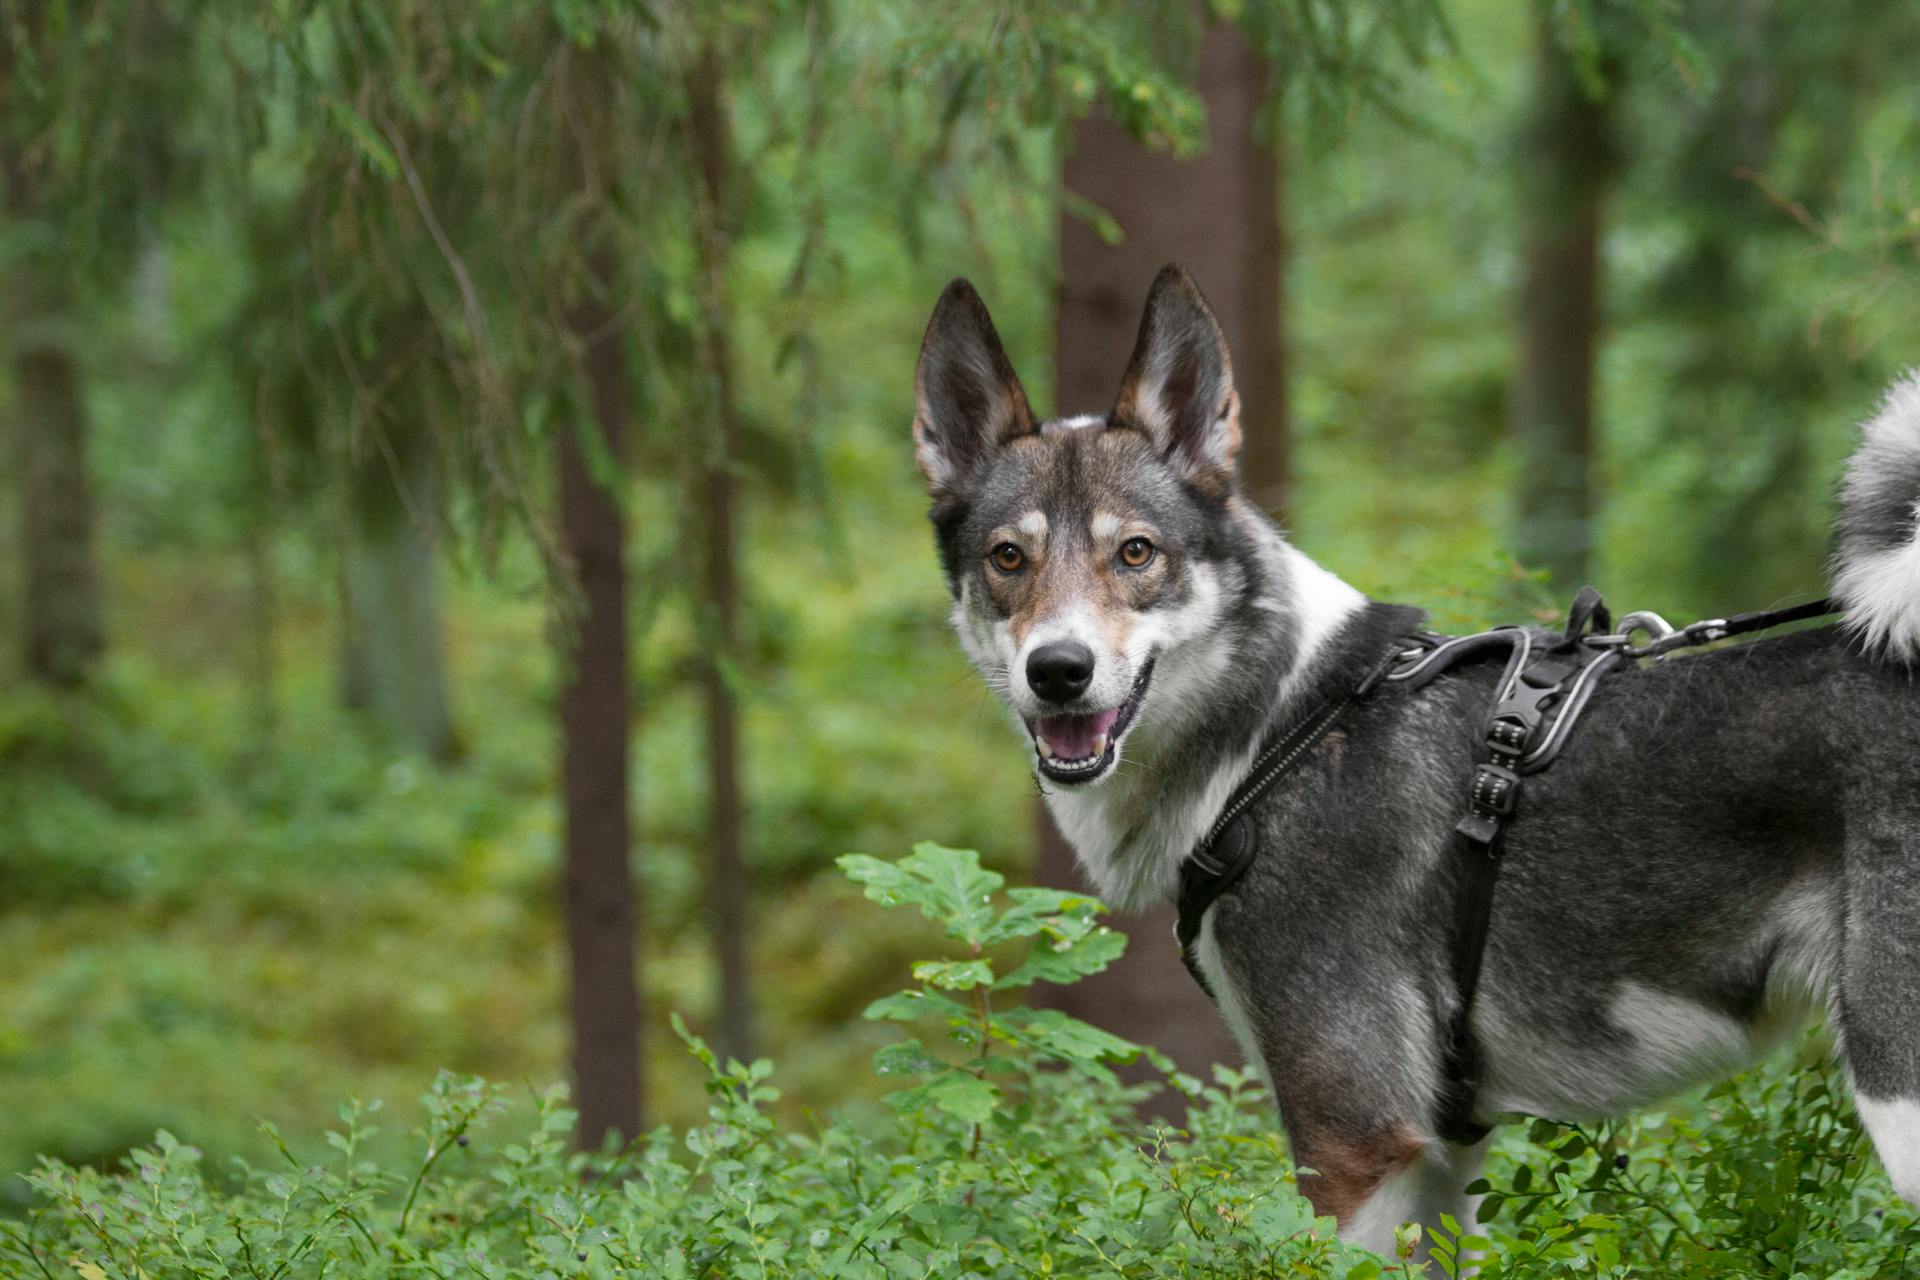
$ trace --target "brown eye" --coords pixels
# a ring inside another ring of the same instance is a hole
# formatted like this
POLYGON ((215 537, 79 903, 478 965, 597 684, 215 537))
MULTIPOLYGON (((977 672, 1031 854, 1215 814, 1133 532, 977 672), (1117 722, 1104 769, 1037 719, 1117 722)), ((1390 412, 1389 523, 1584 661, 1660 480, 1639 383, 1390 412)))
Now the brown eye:
POLYGON ((1120 560, 1127 567, 1137 569, 1145 567, 1154 557, 1155 549, 1152 543, 1144 537, 1134 537, 1123 543, 1119 553, 1120 560))
POLYGON ((995 547, 990 554, 990 561, 998 570, 1009 574, 1019 572, 1024 566, 1025 560, 1024 554, 1019 547, 1011 543, 1002 543, 995 547))

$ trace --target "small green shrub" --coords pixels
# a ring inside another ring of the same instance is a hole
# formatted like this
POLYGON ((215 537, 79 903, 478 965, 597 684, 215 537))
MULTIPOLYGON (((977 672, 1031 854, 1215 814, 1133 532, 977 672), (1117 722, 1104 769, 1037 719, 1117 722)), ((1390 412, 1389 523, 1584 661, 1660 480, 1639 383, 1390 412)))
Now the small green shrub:
MULTIPOLYGON (((768 1062, 722 1062, 676 1019, 675 1026, 708 1073, 708 1119, 679 1133, 663 1126, 621 1150, 582 1154, 569 1147, 575 1119, 558 1087, 539 1096, 533 1131, 517 1141, 489 1142, 485 1129, 509 1096, 502 1087, 443 1074, 424 1097, 416 1161, 400 1170, 368 1158, 378 1106, 346 1106, 324 1162, 306 1163, 268 1126, 282 1164, 214 1176, 195 1149, 164 1133, 111 1172, 46 1160, 27 1178, 35 1198, 25 1216, 0 1223, 0 1275, 48 1280, 288 1280, 375 1277, 860 1277, 1370 1277, 1409 1273, 1409 1265, 1343 1246, 1296 1192, 1292 1168, 1252 1072, 1217 1068, 1210 1083, 1177 1072, 1160 1056, 1057 1012, 1012 1002, 1033 981, 1069 982, 1106 967, 1123 946, 1088 897, 1005 885, 970 852, 923 845, 896 863, 850 854, 840 865, 879 904, 918 909, 945 931, 952 953, 914 965, 914 986, 874 1002, 866 1016, 922 1029, 878 1052, 875 1071, 899 1083, 885 1110, 783 1131, 768 1113, 777 1096, 768 1062), (1123 1085, 1111 1066, 1145 1053, 1189 1105, 1183 1128, 1141 1120, 1136 1106, 1153 1086, 1123 1085)), ((1917 1241, 1911 1216, 1891 1203, 1829 1074, 1817 1068, 1791 1078, 1757 1075, 1710 1093, 1699 1118, 1647 1118, 1590 1131, 1541 1123, 1497 1152, 1487 1179, 1487 1223, 1465 1236, 1453 1222, 1434 1241, 1449 1270, 1456 1249, 1483 1252, 1482 1276, 1903 1276, 1917 1241)))
POLYGON ((480 1134, 506 1097, 499 1087, 443 1075, 425 1097, 418 1161, 410 1170, 385 1169, 365 1156, 377 1110, 345 1107, 329 1162, 305 1165, 283 1143, 284 1168, 238 1167, 230 1190, 203 1168, 198 1151, 165 1134, 110 1173, 48 1161, 28 1177, 38 1201, 24 1220, 5 1224, 0 1264, 7 1274, 139 1280, 390 1276, 708 1276, 1335 1275, 1360 1280, 1381 1274, 1382 1261, 1340 1246, 1302 1200, 1251 1073, 1220 1069, 1211 1083, 1173 1074, 1192 1109, 1186 1131, 1148 1124, 1135 1115, 1144 1089, 1123 1085, 1108 1066, 1144 1050, 1060 1013, 1006 1003, 1010 994, 1038 979, 1064 982, 1105 967, 1124 940, 1098 923, 1098 903, 1058 891, 1003 886, 974 854, 924 845, 897 863, 850 855, 841 865, 877 902, 918 908, 944 928, 959 954, 914 966, 915 986, 874 1003, 867 1017, 920 1023, 944 1035, 900 1040, 878 1053, 876 1071, 901 1083, 885 1116, 851 1116, 804 1131, 780 1132, 766 1111, 777 1096, 768 1063, 719 1062, 698 1038, 680 1030, 709 1073, 708 1122, 677 1133, 662 1127, 618 1153, 584 1155, 569 1150, 574 1117, 557 1088, 540 1098, 538 1128, 517 1142, 489 1145, 480 1134))
MULTIPOLYGON (((1713 1087, 1695 1108, 1584 1127, 1539 1120, 1505 1140, 1476 1190, 1484 1191, 1476 1242, 1494 1246, 1478 1274, 1483 1278, 1584 1276, 1791 1277, 1848 1280, 1920 1276, 1920 1230, 1910 1209, 1895 1200, 1838 1080, 1823 1037, 1807 1041, 1790 1069, 1754 1071, 1713 1087)), ((1442 1237, 1440 1250, 1450 1257, 1457 1240, 1442 1237)))

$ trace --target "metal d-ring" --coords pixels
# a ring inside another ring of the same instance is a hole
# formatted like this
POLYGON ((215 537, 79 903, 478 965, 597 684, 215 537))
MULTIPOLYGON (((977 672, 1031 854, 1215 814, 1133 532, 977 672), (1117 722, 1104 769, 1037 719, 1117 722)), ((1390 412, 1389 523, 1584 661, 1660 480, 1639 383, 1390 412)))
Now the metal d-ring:
POLYGON ((1650 611, 1635 611, 1624 616, 1619 625, 1618 634, 1630 641, 1635 633, 1643 631, 1649 635, 1649 644, 1653 644, 1675 634, 1675 628, 1657 613, 1650 611))

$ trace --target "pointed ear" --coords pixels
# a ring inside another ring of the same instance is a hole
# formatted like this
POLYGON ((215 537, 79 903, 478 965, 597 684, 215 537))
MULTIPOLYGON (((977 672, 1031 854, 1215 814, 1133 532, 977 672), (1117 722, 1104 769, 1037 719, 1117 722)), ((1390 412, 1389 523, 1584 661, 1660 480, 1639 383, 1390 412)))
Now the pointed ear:
POLYGON ((1241 434, 1238 397, 1233 384, 1230 354, 1219 325, 1192 278, 1180 266, 1169 264, 1161 270, 1149 292, 1139 336, 1111 418, 1115 425, 1137 429, 1148 435, 1160 453, 1188 479, 1209 492, 1228 493, 1235 485, 1241 434))
POLYGON ((916 411, 914 429, 917 462, 936 501, 962 494, 978 467, 1009 440, 1037 430, 1027 398, 998 338, 983 300, 967 281, 958 278, 944 290, 926 330, 916 371, 916 411))

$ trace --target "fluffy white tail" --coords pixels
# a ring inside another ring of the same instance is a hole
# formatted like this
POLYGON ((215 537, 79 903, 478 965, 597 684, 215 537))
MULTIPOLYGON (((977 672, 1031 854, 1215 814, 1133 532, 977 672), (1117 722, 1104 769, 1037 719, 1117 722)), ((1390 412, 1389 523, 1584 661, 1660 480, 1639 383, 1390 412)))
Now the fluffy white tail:
POLYGON ((1832 594, 1844 609, 1844 625, 1859 635, 1869 651, 1883 650, 1910 664, 1920 657, 1920 371, 1911 371, 1889 388, 1875 416, 1864 425, 1862 441, 1850 458, 1840 492, 1836 545, 1832 568, 1832 594))

